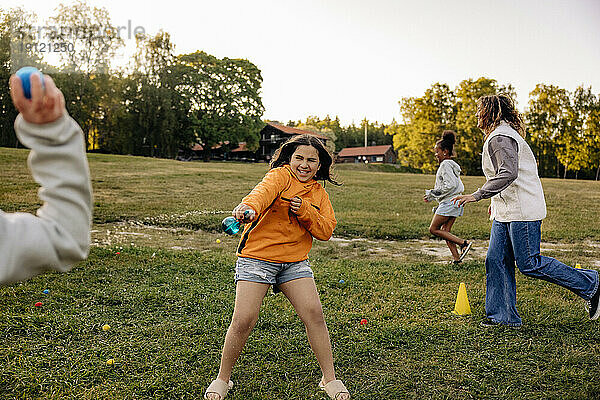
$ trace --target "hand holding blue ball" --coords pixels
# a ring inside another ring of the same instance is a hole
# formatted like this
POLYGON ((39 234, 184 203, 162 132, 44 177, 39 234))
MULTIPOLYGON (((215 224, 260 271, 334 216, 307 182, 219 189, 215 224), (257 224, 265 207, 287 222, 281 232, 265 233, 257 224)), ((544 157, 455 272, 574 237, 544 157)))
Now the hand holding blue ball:
POLYGON ((20 78, 22 84, 24 95, 27 99, 31 99, 31 76, 35 74, 39 76, 42 85, 42 89, 45 89, 44 80, 42 73, 36 68, 28 66, 29 67, 23 67, 18 70, 15 74, 20 78))
POLYGON ((41 74, 36 68, 30 67, 20 69, 20 70, 10 77, 10 94, 16 109, 21 115, 26 122, 37 124, 44 124, 53 122, 64 116, 66 111, 64 97, 50 76, 41 74))

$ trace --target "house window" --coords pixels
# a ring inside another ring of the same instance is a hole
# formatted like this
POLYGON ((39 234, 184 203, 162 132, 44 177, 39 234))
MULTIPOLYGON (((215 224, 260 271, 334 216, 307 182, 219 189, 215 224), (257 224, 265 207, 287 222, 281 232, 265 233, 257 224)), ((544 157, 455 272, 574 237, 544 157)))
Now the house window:
POLYGON ((382 162, 384 161, 384 157, 382 156, 377 156, 376 159, 377 162, 382 162))

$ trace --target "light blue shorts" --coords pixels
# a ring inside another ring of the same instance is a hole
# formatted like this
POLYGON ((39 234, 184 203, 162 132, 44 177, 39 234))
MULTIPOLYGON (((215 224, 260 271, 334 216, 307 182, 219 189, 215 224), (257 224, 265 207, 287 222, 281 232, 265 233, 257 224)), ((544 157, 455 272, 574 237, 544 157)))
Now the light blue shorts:
POLYGON ((273 291, 276 292, 280 291, 278 285, 295 279, 304 278, 313 278, 314 276, 308 259, 303 261, 286 263, 277 263, 244 257, 238 257, 235 269, 235 282, 241 281, 248 281, 273 285, 273 291))
POLYGON ((458 217, 462 216, 464 211, 464 207, 460 207, 456 205, 452 201, 448 200, 449 201, 440 202, 435 211, 435 214, 443 216, 458 217))

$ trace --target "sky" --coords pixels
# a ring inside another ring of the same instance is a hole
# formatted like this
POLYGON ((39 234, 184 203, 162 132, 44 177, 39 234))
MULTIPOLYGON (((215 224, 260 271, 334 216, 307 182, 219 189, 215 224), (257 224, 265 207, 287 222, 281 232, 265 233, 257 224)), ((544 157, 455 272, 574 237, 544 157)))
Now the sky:
MULTIPOLYGON (((419 97, 435 82, 446 83, 453 89, 464 79, 484 77, 496 79, 499 84, 512 84, 516 89, 518 106, 522 110, 526 107, 529 95, 538 83, 552 84, 571 91, 580 85, 590 86, 595 94, 600 94, 600 0, 369 0, 252 0, 190 1, 87 0, 88 5, 107 8, 116 26, 141 26, 148 34, 155 34, 160 30, 170 33, 177 55, 201 50, 218 57, 243 58, 253 62, 263 73, 262 97, 265 110, 264 119, 282 121, 305 120, 307 116, 339 116, 343 124, 358 123, 365 118, 382 123, 402 120, 398 101, 404 97, 419 97)), ((3 9, 19 6, 36 13, 43 19, 51 15, 58 2, 35 0, 2 0, 3 9)), ((135 46, 134 39, 124 38, 129 50, 135 46)))

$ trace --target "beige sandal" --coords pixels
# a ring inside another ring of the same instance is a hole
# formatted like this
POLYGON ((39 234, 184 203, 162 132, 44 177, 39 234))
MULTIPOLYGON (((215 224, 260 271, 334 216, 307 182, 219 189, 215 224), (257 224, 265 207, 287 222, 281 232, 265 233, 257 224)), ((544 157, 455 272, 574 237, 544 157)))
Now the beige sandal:
POLYGON ((341 380, 335 380, 331 381, 325 385, 322 379, 319 384, 319 388, 325 391, 330 398, 334 400, 338 400, 338 396, 342 394, 348 394, 348 398, 350 398, 350 394, 349 392, 341 380))
POLYGON ((207 394, 216 394, 220 396, 220 400, 223 400, 227 394, 229 390, 233 388, 234 384, 230 379, 228 383, 224 381, 219 379, 214 379, 211 383, 206 390, 204 395, 204 399, 208 399, 207 394))

